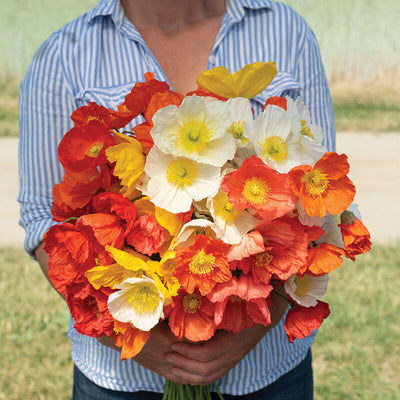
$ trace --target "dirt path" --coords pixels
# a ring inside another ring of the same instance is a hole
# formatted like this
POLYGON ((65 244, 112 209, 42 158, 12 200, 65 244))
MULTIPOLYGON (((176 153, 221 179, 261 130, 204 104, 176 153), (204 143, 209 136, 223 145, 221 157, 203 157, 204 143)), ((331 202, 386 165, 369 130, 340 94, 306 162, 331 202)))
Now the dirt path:
MULTIPOLYGON (((337 151, 348 155, 351 168, 349 175, 357 187, 356 203, 358 203, 363 216, 363 220, 370 230, 373 241, 382 243, 400 241, 400 133, 373 134, 369 133, 353 133, 347 132, 337 134, 337 151)), ((18 189, 17 154, 18 143, 16 138, 0 138, 0 219, 1 223, 0 236, 0 246, 11 246, 23 248, 24 232, 17 222, 19 217, 19 207, 16 201, 18 189)))

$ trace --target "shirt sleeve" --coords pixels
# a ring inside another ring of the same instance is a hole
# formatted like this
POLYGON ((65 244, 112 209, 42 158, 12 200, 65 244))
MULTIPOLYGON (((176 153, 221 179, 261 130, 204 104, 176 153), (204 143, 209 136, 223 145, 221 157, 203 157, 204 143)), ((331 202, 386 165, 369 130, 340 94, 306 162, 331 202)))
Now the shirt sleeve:
POLYGON ((294 72, 296 78, 302 85, 302 90, 296 95, 300 95, 310 112, 312 121, 322 127, 324 134, 324 142, 328 151, 335 151, 336 145, 336 133, 333 108, 331 97, 318 43, 314 33, 305 22, 305 35, 303 45, 299 50, 299 54, 294 72))
POLYGON ((57 32, 51 36, 39 49, 35 55, 24 79, 20 85, 20 93, 19 106, 20 110, 19 133, 19 189, 18 200, 20 204, 20 225, 26 230, 25 247, 26 251, 32 255, 34 250, 43 239, 43 234, 54 224, 51 213, 53 185, 61 181, 63 174, 63 169, 58 161, 57 152, 58 144, 62 137, 73 125, 70 116, 74 108, 74 99, 70 88, 66 81, 59 55, 59 40, 57 32))

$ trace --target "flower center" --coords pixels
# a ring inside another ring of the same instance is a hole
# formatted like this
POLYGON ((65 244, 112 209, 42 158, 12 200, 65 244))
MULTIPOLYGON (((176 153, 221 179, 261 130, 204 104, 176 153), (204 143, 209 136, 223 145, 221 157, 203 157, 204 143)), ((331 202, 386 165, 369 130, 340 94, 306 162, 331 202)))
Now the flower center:
POLYGON ((197 172, 197 168, 194 162, 190 160, 181 158, 171 161, 168 165, 166 173, 167 177, 167 181, 171 184, 180 188, 192 185, 196 178, 197 172))
POLYGON ((243 136, 245 121, 236 121, 231 124, 231 126, 226 131, 232 135, 234 139, 240 140, 242 144, 247 144, 250 140, 244 136, 243 136))
POLYGON ((197 275, 203 276, 207 276, 213 271, 215 263, 215 257, 211 254, 206 254, 204 250, 200 249, 194 256, 189 264, 190 273, 191 272, 197 275))
POLYGON ((100 152, 101 151, 103 147, 103 143, 99 142, 100 143, 94 143, 91 148, 86 151, 85 154, 90 157, 97 157, 100 152))
POLYGON ((283 161, 287 158, 288 152, 288 145, 282 137, 278 136, 271 136, 266 138, 263 145, 263 155, 268 157, 277 162, 283 161))
POLYGON ((194 293, 192 294, 187 294, 183 299, 183 308, 185 312, 185 313, 192 314, 196 313, 200 308, 201 304, 201 299, 199 295, 194 293))
POLYGON ((238 296, 236 295, 231 295, 230 297, 229 295, 228 301, 232 303, 240 303, 244 301, 238 296))
POLYGON ((301 125, 301 129, 300 134, 311 138, 311 139, 315 139, 314 136, 311 131, 311 128, 308 126, 306 121, 302 119, 303 120, 300 120, 301 125))
POLYGON ((218 216, 223 220, 227 222, 231 222, 235 220, 240 216, 240 212, 234 208, 234 206, 229 202, 226 191, 220 190, 213 200, 214 212, 218 216))
POLYGON ((254 206, 258 207, 264 204, 268 199, 268 193, 272 190, 266 183, 264 179, 258 177, 254 177, 245 181, 242 193, 246 200, 250 202, 254 206))
POLYGON ((129 293, 128 301, 136 312, 140 314, 144 314, 151 313, 157 308, 160 302, 160 299, 158 291, 154 284, 145 282, 147 283, 141 283, 133 286, 129 293))
POLYGON ((258 268, 264 268, 268 266, 272 260, 273 258, 273 254, 267 250, 261 253, 258 253, 255 257, 254 265, 258 268))
POLYGON ((178 144, 183 151, 190 154, 200 152, 205 149, 207 145, 210 138, 210 132, 204 121, 192 119, 186 122, 181 128, 178 135, 178 144))
POLYGON ((311 196, 315 197, 324 194, 328 186, 329 182, 329 178, 324 172, 317 168, 312 171, 306 172, 302 178, 302 182, 304 182, 306 190, 311 196))
POLYGON ((307 275, 305 275, 301 278, 297 277, 293 280, 296 286, 295 294, 298 296, 303 296, 307 295, 310 291, 310 277, 307 275))

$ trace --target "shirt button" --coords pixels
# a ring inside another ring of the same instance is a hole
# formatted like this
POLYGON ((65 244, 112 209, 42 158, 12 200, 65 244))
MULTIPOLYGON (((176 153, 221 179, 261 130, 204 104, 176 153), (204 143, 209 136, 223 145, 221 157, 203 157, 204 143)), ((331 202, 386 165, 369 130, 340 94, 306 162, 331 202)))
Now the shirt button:
POLYGON ((211 64, 215 64, 216 60, 216 59, 215 55, 211 55, 209 58, 209 63, 211 64))

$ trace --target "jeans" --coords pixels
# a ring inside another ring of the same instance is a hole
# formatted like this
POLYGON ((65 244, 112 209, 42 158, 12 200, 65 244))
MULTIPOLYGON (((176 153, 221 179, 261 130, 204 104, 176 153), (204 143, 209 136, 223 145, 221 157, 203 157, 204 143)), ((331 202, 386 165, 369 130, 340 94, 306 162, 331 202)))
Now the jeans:
MULTIPOLYGON (((235 396, 224 394, 224 400, 233 400, 237 399, 248 400, 313 400, 313 379, 311 359, 311 351, 309 351, 305 359, 296 367, 268 386, 258 391, 245 395, 235 396)), ((74 369, 74 382, 72 400, 149 400, 161 400, 163 395, 159 393, 141 391, 132 393, 116 391, 100 387, 91 381, 82 374, 76 366, 74 369)), ((212 393, 213 399, 218 399, 216 394, 212 393)))

